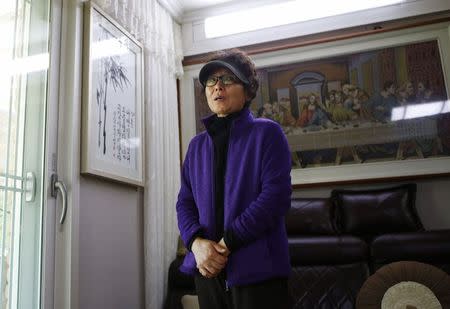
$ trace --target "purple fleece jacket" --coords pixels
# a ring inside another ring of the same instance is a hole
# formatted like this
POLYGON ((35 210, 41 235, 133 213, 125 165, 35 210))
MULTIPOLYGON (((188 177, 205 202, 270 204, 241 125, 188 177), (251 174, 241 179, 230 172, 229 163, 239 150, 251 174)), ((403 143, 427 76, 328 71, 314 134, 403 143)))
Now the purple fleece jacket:
MULTIPOLYGON (((290 273, 290 265, 284 217, 290 206, 290 197, 292 192, 290 175, 291 165, 290 151, 285 136, 277 123, 266 119, 255 119, 246 107, 241 114, 233 121, 230 132, 224 191, 224 228, 233 232, 245 245, 230 254, 226 268, 228 286, 244 285, 258 282, 277 277, 288 277, 290 273)), ((192 237, 201 231, 206 239, 213 239, 215 234, 214 179, 213 171, 214 157, 214 148, 212 139, 206 131, 194 137, 190 143, 182 169, 181 186, 176 207, 179 228, 183 242, 187 245, 192 237)), ((194 255, 188 251, 180 270, 189 274, 195 274, 197 270, 194 255)), ((212 116, 203 120, 205 124, 212 120, 212 116)))

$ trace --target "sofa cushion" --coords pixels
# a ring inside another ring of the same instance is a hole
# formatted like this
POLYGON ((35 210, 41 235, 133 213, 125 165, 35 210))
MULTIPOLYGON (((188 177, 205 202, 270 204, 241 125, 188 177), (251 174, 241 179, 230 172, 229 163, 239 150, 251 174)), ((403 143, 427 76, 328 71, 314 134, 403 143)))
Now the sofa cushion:
POLYGON ((411 233, 387 234, 376 237, 371 244, 371 255, 375 264, 385 264, 396 261, 405 260, 411 260, 430 263, 450 263, 450 230, 427 231, 411 233))
POLYGON ((390 188, 366 190, 332 190, 332 199, 337 208, 338 222, 343 232, 357 235, 370 237, 381 234, 395 232, 417 231, 423 228, 416 212, 415 205, 415 200, 416 184, 407 184, 390 188))
POLYGON ((291 265, 323 265, 328 264, 333 265, 340 264, 344 264, 362 261, 368 259, 368 248, 366 243, 362 240, 358 238, 350 236, 318 236, 314 237, 291 237, 288 239, 290 256, 291 260, 291 265))
POLYGON ((335 225, 335 218, 334 207, 329 198, 293 198, 291 201, 291 208, 286 217, 286 224, 287 232, 290 236, 293 235, 332 235, 337 233, 335 225))

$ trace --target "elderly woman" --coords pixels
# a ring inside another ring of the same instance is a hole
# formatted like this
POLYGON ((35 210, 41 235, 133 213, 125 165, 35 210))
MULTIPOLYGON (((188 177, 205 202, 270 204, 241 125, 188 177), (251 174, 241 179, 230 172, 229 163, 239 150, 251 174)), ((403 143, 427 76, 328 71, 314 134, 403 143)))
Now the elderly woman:
POLYGON ((268 308, 286 308, 288 304, 287 279, 290 273, 290 265, 284 216, 290 206, 291 184, 290 178, 291 160, 287 141, 279 125, 270 119, 254 119, 248 107, 258 88, 258 81, 254 65, 249 56, 238 50, 219 53, 200 70, 199 79, 203 86, 209 107, 214 115, 203 119, 206 131, 195 136, 190 143, 183 166, 181 186, 176 207, 180 233, 188 251, 180 270, 195 276, 195 282, 201 308, 259 309, 268 308))

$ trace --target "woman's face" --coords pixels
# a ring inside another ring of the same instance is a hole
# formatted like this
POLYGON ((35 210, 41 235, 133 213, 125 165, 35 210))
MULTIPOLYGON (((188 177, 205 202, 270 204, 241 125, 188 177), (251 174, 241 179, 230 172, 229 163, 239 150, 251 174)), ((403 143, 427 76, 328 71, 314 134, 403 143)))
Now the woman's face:
MULTIPOLYGON (((206 86, 205 91, 206 96, 209 107, 213 113, 217 114, 217 116, 222 117, 226 116, 232 113, 240 111, 244 107, 246 99, 245 91, 243 85, 239 82, 229 85, 224 85, 220 79, 214 86, 206 86)), ((222 68, 213 72, 211 76, 235 75, 226 69, 222 68)))

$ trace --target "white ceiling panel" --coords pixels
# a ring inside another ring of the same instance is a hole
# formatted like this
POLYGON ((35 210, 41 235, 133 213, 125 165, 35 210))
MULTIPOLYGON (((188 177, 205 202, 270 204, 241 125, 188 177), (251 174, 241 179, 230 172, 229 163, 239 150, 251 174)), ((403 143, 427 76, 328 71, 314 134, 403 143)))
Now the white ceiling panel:
POLYGON ((219 4, 228 3, 226 2, 231 2, 234 0, 181 0, 181 1, 184 11, 191 11, 213 6, 219 4))

